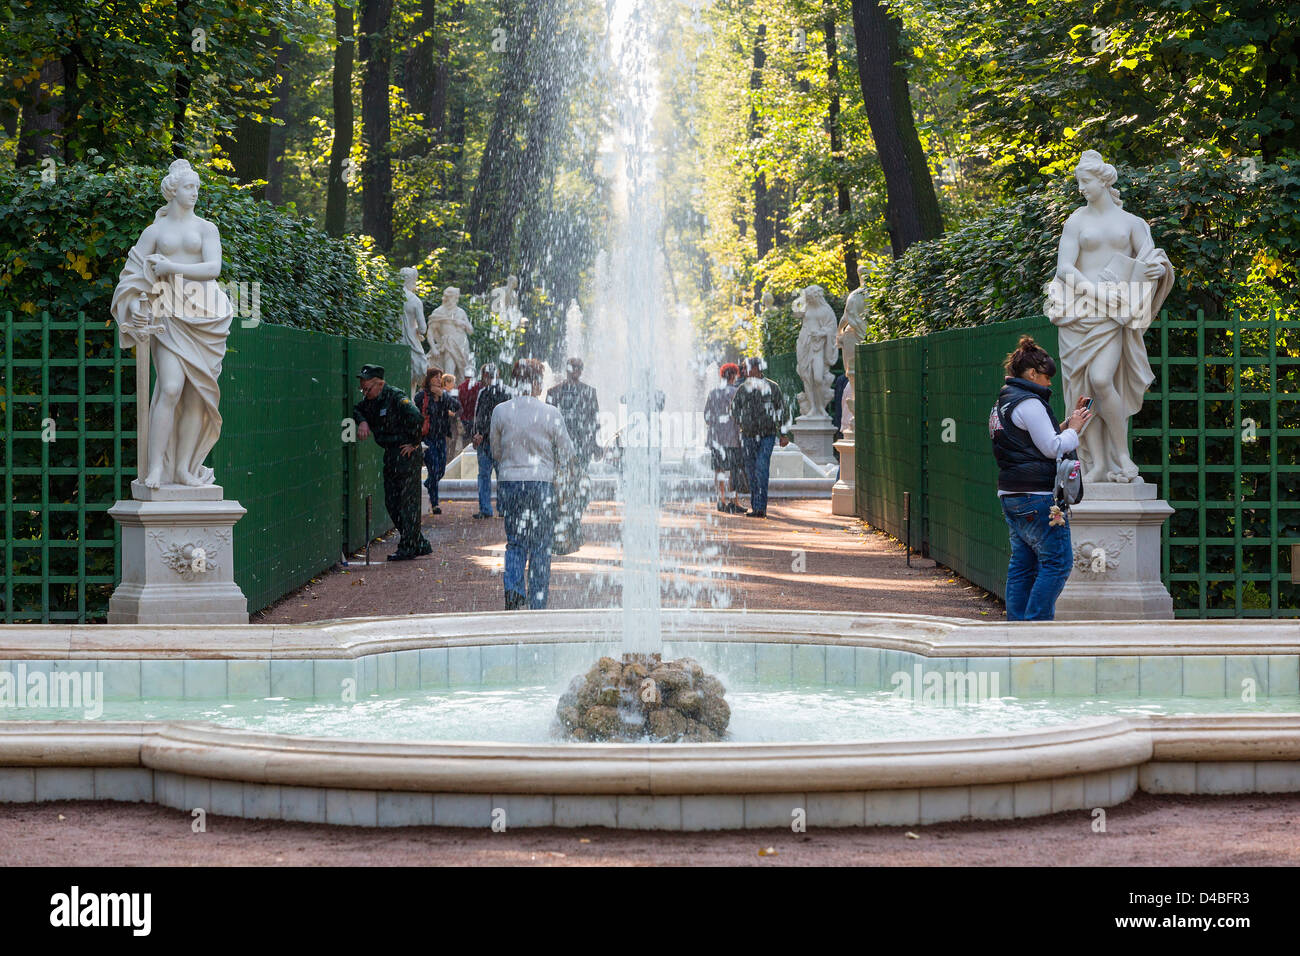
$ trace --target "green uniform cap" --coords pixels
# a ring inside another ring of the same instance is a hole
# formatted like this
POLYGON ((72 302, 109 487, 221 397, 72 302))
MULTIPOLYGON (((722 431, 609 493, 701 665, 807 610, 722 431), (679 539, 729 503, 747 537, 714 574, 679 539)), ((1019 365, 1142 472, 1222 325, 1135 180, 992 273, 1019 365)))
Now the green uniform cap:
POLYGON ((384 379, 385 375, 385 369, 381 366, 367 364, 362 367, 357 377, 362 381, 374 378, 384 379))

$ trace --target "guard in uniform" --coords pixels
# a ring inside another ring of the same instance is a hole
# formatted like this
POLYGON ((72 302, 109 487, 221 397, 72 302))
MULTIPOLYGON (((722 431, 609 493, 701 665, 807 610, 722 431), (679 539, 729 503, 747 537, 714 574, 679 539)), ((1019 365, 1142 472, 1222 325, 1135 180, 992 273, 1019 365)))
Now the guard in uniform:
POLYGON ((378 445, 384 449, 383 470, 386 509, 400 536, 399 548, 387 560, 407 560, 433 552, 420 530, 420 486, 422 413, 401 390, 388 385, 384 380, 384 367, 365 364, 357 375, 364 398, 355 404, 353 417, 359 424, 358 437, 363 440, 372 432, 378 445))

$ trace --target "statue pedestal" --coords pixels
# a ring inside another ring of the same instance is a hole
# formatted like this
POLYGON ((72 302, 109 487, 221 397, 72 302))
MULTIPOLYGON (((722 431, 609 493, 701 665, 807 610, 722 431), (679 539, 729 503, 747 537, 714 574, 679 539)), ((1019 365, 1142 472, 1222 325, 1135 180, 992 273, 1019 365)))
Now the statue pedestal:
POLYGON ((852 516, 856 515, 855 490, 855 443, 851 436, 833 443, 835 450, 839 452, 839 477, 833 486, 831 498, 831 511, 833 515, 844 516, 852 516))
POLYGON ((1158 499, 1155 484, 1093 483, 1084 485, 1084 500, 1070 509, 1071 542, 1074 555, 1074 568, 1056 604, 1056 620, 1166 620, 1174 618, 1171 595, 1161 581, 1161 526, 1174 511, 1165 500, 1158 499))
POLYGON ((233 526, 247 511, 236 501, 225 500, 221 486, 166 485, 158 489, 148 489, 138 480, 132 482, 133 500, 120 500, 107 512, 122 528, 121 581, 109 601, 108 624, 248 624, 247 600, 233 579, 233 526))
POLYGON ((800 416, 790 428, 791 439, 809 459, 820 465, 824 465, 834 461, 833 450, 833 438, 836 430, 828 415, 822 414, 818 416, 800 416))

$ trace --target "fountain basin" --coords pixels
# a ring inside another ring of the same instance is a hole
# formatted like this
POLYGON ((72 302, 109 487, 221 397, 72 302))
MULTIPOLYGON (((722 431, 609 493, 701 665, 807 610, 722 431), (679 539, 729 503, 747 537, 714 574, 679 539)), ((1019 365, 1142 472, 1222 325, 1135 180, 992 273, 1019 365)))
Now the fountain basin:
POLYGON ((1140 622, 1011 625, 905 615, 794 612, 664 611, 665 640, 688 648, 739 686, 780 691, 874 681, 901 673, 997 673, 1005 695, 1019 699, 1112 699, 1129 712, 1019 730, 916 738, 656 744, 386 740, 280 734, 185 720, 113 720, 113 708, 179 697, 200 709, 257 697, 327 698, 346 680, 356 681, 357 695, 417 693, 425 677, 475 687, 535 681, 549 671, 558 685, 611 648, 619 611, 551 611, 370 619, 293 627, 203 627, 7 626, 0 629, 0 666, 104 674, 107 720, 0 720, 0 801, 84 798, 143 800, 219 814, 366 825, 577 826, 688 829, 788 826, 911 825, 965 818, 1000 819, 1115 805, 1136 792, 1300 792, 1300 625, 1278 622, 1140 622), (1233 713, 1139 713, 1145 701, 1188 699, 1233 713), (1252 681, 1258 707, 1241 701, 1240 682, 1252 681))

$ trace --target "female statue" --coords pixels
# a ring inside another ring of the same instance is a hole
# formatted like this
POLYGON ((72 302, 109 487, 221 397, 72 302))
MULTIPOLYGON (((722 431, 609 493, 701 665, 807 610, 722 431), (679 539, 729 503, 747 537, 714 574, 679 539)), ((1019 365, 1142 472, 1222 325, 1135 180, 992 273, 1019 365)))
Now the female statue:
POLYGON ((1138 469, 1127 452, 1127 423, 1141 407, 1144 393, 1154 379, 1142 338, 1172 287, 1175 273, 1165 252, 1155 247, 1147 222, 1123 210, 1119 192, 1113 187, 1118 174, 1095 150, 1084 151, 1075 171, 1079 190, 1087 202, 1068 217, 1059 244, 1057 271, 1049 287, 1045 313, 1059 329, 1060 350, 1065 386, 1065 407, 1073 409, 1081 396, 1092 397, 1094 419, 1081 437, 1079 452, 1087 482, 1139 482, 1138 469))
POLYGON ((460 291, 454 287, 446 287, 441 304, 428 315, 427 337, 430 347, 428 362, 430 367, 437 366, 459 379, 463 376, 469 367, 469 336, 474 331, 464 309, 458 306, 460 291))
POLYGON ((422 340, 427 330, 427 325, 422 302, 417 293, 418 271, 413 267, 403 267, 400 272, 404 288, 403 329, 403 343, 409 348, 411 359, 411 370, 410 375, 413 395, 415 383, 422 381, 426 371, 426 358, 422 340))
POLYGON ((817 285, 810 285, 802 294, 804 308, 801 329, 796 345, 797 361, 796 369, 804 388, 798 397, 802 418, 827 417, 825 409, 833 397, 833 377, 829 370, 836 360, 838 323, 834 312, 826 302, 823 289, 817 285))
POLYGON ((222 268, 221 239, 216 225, 194 214, 200 179, 187 160, 174 160, 160 186, 166 203, 130 250, 112 298, 111 309, 118 324, 119 344, 124 348, 148 342, 157 377, 147 416, 139 414, 144 450, 144 486, 154 490, 164 484, 209 485, 215 481, 213 471, 202 463, 219 438, 221 427, 219 378, 233 312, 230 301, 216 281, 222 268))

